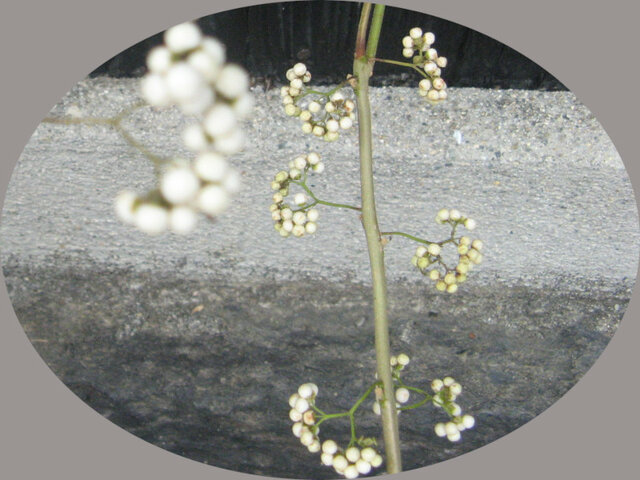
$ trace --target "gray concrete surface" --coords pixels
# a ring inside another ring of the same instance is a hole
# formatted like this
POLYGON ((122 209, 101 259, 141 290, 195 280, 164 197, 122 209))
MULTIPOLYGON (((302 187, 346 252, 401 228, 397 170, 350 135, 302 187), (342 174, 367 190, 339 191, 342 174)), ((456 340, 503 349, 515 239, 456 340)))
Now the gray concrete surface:
MULTIPOLYGON (((302 381, 317 381, 329 410, 347 407, 372 376, 373 358, 368 266, 364 240, 357 215, 341 210, 321 209, 318 233, 305 239, 280 239, 268 214, 270 178, 294 156, 313 149, 322 154, 327 169, 313 180, 315 194, 327 200, 358 204, 356 131, 331 145, 298 133, 298 123, 282 115, 278 91, 257 89, 255 115, 246 124, 250 144, 233 162, 242 172, 244 187, 230 210, 215 223, 202 222, 195 235, 147 237, 119 223, 112 212, 113 198, 124 187, 142 191, 154 183, 151 166, 114 131, 104 126, 40 124, 17 164, 5 201, 0 230, 4 275, 17 315, 38 352, 65 384, 103 415, 142 438, 181 455, 228 469, 282 477, 327 478, 334 476, 289 433, 286 398, 302 381)), ((414 356, 408 375, 418 386, 450 373, 466 387, 460 403, 478 418, 478 427, 455 446, 433 436, 432 425, 440 418, 431 410, 403 414, 402 431, 406 467, 414 468, 455 456, 492 441, 535 417, 568 390, 592 365, 613 335, 627 305, 636 275, 640 234, 631 184, 613 145, 592 114, 569 92, 490 91, 452 88, 449 101, 435 108, 422 103, 413 90, 397 87, 373 89, 375 172, 381 225, 438 240, 448 232, 432 220, 442 206, 457 207, 479 222, 474 235, 486 242, 485 261, 454 296, 439 294, 409 264, 415 246, 406 239, 394 238, 386 248, 394 349, 414 356)), ((51 111, 56 117, 75 109, 85 116, 112 116, 137 99, 134 81, 102 78, 82 81, 51 111)), ((142 108, 125 123, 133 135, 157 153, 181 152, 179 134, 186 121, 178 112, 142 108)), ((367 432, 376 433, 375 420, 366 415, 362 424, 367 432)))

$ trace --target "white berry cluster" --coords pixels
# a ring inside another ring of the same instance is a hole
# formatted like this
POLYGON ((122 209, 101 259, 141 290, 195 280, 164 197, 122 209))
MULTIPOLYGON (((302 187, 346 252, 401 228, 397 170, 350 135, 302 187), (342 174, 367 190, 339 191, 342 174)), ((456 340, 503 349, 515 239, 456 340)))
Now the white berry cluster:
POLYGON ((116 212, 124 222, 135 226, 143 232, 152 235, 159 234, 168 230, 178 234, 187 234, 195 230, 200 212, 208 216, 213 217, 223 212, 229 206, 231 194, 236 193, 240 187, 239 175, 229 167, 225 158, 216 152, 202 152, 194 161, 178 158, 168 166, 161 176, 159 188, 148 193, 144 197, 127 190, 120 193, 116 199, 116 212))
MULTIPOLYGON (((233 117, 246 115, 247 111, 246 104, 252 102, 248 96, 249 78, 244 69, 238 65, 226 63, 225 46, 216 39, 203 36, 197 25, 191 22, 187 22, 168 29, 164 35, 164 45, 153 48, 149 53, 147 59, 148 74, 142 79, 141 88, 143 97, 151 105, 161 107, 176 105, 187 115, 204 115, 205 119, 213 114, 213 118, 203 123, 217 123, 215 108, 225 107, 234 113, 233 117)), ((222 134, 214 126, 214 132, 208 132, 215 137, 222 134)))
POLYGON ((409 35, 404 37, 402 41, 403 47, 403 56, 407 58, 412 58, 413 64, 422 68, 429 78, 424 78, 419 84, 419 94, 432 102, 437 102, 447 98, 446 85, 445 81, 441 77, 441 69, 445 68, 447 64, 447 58, 443 56, 438 56, 437 50, 431 46, 435 41, 435 36, 432 32, 423 33, 420 28, 415 27, 410 30, 409 35))
MULTIPOLYGON (((410 357, 404 353, 400 353, 398 356, 392 355, 390 358, 390 364, 392 368, 392 374, 395 380, 400 378, 400 373, 410 362, 410 357)), ((406 388, 402 386, 394 385, 395 389, 396 409, 400 408, 404 404, 408 402, 410 397, 410 391, 406 388)), ((378 399, 376 399, 373 404, 372 409, 376 415, 381 415, 381 406, 378 399)), ((398 409, 398 415, 400 412, 398 409)), ((377 372, 376 377, 377 379, 377 372)))
POLYGON ((300 385, 297 392, 290 396, 289 401, 290 411, 289 416, 294 423, 292 427, 293 433, 311 453, 321 453, 321 461, 324 465, 333 467, 335 471, 348 479, 354 479, 361 475, 368 474, 372 469, 380 466, 383 461, 381 455, 369 446, 362 448, 351 446, 345 449, 340 448, 334 440, 326 440, 320 444, 319 433, 320 429, 316 424, 315 413, 313 408, 318 391, 318 387, 311 382, 300 385))
POLYGON ((289 163, 289 171, 283 170, 276 174, 271 184, 272 190, 277 190, 273 197, 273 203, 270 207, 271 214, 275 229, 285 238, 290 236, 301 237, 307 234, 313 234, 317 229, 317 221, 319 217, 318 209, 312 207, 308 197, 303 193, 297 193, 293 199, 295 206, 288 205, 285 200, 289 193, 291 181, 297 181, 305 178, 309 171, 320 173, 325 169, 318 153, 312 152, 307 155, 302 155, 297 157, 289 163))
POLYGON ((190 233, 196 226, 199 212, 213 218, 229 207, 231 195, 239 189, 239 175, 228 164, 226 157, 239 152, 243 148, 244 138, 238 122, 248 115, 253 105, 248 75, 240 66, 226 63, 225 48, 217 39, 204 36, 194 23, 189 22, 172 27, 165 32, 164 45, 153 48, 147 58, 148 73, 141 81, 142 95, 150 105, 160 107, 176 105, 186 114, 198 117, 199 122, 186 127, 182 135, 185 146, 197 155, 194 160, 176 159, 162 171, 159 180, 159 188, 141 197, 130 191, 122 192, 116 200, 116 210, 122 220, 149 234, 158 234, 167 230, 181 234, 190 233))
POLYGON ((475 421, 474 417, 468 414, 462 414, 462 409, 455 401, 457 397, 462 391, 462 386, 451 377, 446 377, 443 379, 436 379, 432 381, 431 386, 434 393, 433 404, 444 409, 451 417, 451 421, 444 423, 437 423, 434 428, 435 433, 440 437, 447 437, 448 441, 455 442, 459 441, 461 437, 460 433, 465 430, 471 428, 475 425, 475 421))
MULTIPOLYGON (((412 264, 419 269, 421 273, 435 282, 437 290, 444 292, 453 293, 457 291, 458 285, 466 281, 467 275, 473 266, 481 263, 483 257, 480 252, 483 247, 483 242, 477 239, 473 240, 467 236, 462 236, 457 239, 453 237, 449 240, 437 243, 433 242, 425 246, 419 246, 411 260, 412 264), (442 258, 442 249, 448 242, 456 246, 458 255, 458 264, 453 268, 447 267, 442 258)), ((440 209, 435 219, 438 224, 449 223, 454 230, 458 225, 462 225, 469 230, 473 230, 476 225, 475 220, 463 216, 457 209, 440 209)))
POLYGON ((311 93, 304 90, 304 84, 310 81, 311 75, 305 64, 299 63, 287 71, 286 76, 291 85, 281 87, 281 95, 285 113, 290 116, 298 117, 302 123, 302 131, 322 138, 327 141, 334 141, 338 139, 340 130, 347 130, 351 128, 356 117, 354 112, 355 104, 352 100, 345 98, 344 94, 339 91, 329 94, 315 93, 310 97, 311 93), (313 98, 302 105, 302 98, 313 98))

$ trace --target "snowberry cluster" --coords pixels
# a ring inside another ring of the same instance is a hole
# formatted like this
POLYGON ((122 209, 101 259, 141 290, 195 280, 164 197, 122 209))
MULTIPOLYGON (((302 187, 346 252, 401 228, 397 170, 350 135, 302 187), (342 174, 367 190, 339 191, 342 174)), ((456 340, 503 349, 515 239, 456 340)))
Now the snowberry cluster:
MULTIPOLYGON (((399 379, 400 373, 410 362, 410 357, 406 354, 402 353, 396 356, 392 355, 390 358, 390 364, 393 370, 392 373, 394 379, 399 379)), ((410 397, 410 393, 408 389, 402 386, 395 385, 395 389, 396 409, 400 408, 404 404, 408 402, 410 397)), ((381 415, 381 406, 378 399, 376 399, 373 404, 372 408, 374 413, 377 415, 381 415)), ((398 409, 398 414, 401 412, 398 409)))
POLYGON ((276 174, 271 184, 272 190, 277 190, 273 197, 273 203, 270 207, 271 214, 275 228, 284 238, 292 234, 296 237, 301 237, 306 234, 313 234, 317 229, 318 210, 314 208, 315 202, 310 202, 308 196, 301 192, 296 194, 293 199, 295 206, 291 206, 284 201, 289 194, 291 181, 299 181, 306 177, 310 170, 320 174, 324 169, 324 165, 320 160, 320 156, 314 151, 305 156, 303 155, 297 157, 289 163, 289 171, 282 170, 276 174))
POLYGON ((339 91, 332 93, 310 92, 304 89, 304 84, 310 82, 311 76, 305 64, 299 63, 287 71, 286 76, 291 85, 281 87, 281 95, 286 115, 298 117, 302 123, 302 131, 322 138, 327 141, 336 141, 339 137, 339 131, 351 128, 355 119, 355 103, 351 100, 345 98, 344 94, 339 91), (311 100, 303 104, 302 98, 311 100))
POLYGON ((437 213, 436 220, 438 224, 448 223, 452 226, 453 232, 450 239, 442 242, 432 242, 425 246, 419 246, 412 258, 412 264, 418 268, 423 275, 427 276, 435 282, 437 290, 450 293, 456 292, 459 284, 465 281, 468 273, 474 265, 480 264, 483 258, 481 252, 484 243, 479 239, 473 240, 467 236, 455 237, 455 230, 459 224, 472 231, 476 225, 475 220, 463 216, 458 210, 444 208, 437 213), (442 258, 442 249, 447 243, 451 243, 457 247, 458 262, 455 268, 448 267, 442 258))
POLYGON ((158 234, 167 230, 181 234, 190 233, 196 226, 199 212, 211 217, 221 214, 230 203, 230 196, 239 189, 239 176, 228 164, 226 157, 237 153, 243 148, 244 138, 238 122, 248 115, 253 105, 252 97, 249 92, 249 79, 247 73, 238 65, 226 63, 225 47, 216 39, 203 36, 196 24, 188 22, 172 27, 165 32, 164 45, 153 48, 147 58, 148 73, 141 81, 142 95, 150 105, 160 107, 176 105, 186 114, 198 116, 199 122, 188 126, 183 133, 184 145, 196 155, 194 160, 176 159, 164 168, 159 179, 159 188, 142 196, 125 190, 116 198, 116 210, 122 220, 149 234, 158 234))
POLYGON ((462 391, 462 386, 451 377, 446 377, 443 379, 436 379, 432 381, 431 386, 434 393, 433 404, 437 407, 443 408, 452 417, 450 421, 445 423, 437 423, 434 428, 435 433, 440 437, 446 437, 449 441, 454 442, 459 441, 461 437, 460 432, 471 428, 475 425, 475 421, 474 417, 468 414, 462 414, 462 409, 455 401, 457 397, 462 391))
POLYGON ((300 385, 297 392, 290 396, 289 401, 290 410, 289 414, 290 418, 294 423, 292 427, 293 433, 308 450, 313 453, 321 452, 321 461, 324 465, 333 467, 335 471, 348 479, 355 479, 360 475, 368 474, 372 469, 380 466, 383 460, 380 454, 370 446, 362 448, 353 445, 342 450, 334 440, 326 440, 321 444, 318 434, 320 430, 316 422, 316 415, 314 410, 315 400, 318 393, 318 387, 311 382, 300 385))
POLYGON ((438 56, 437 50, 431 47, 435 41, 435 36, 432 32, 423 33, 420 28, 416 27, 410 30, 409 35, 404 37, 402 41, 403 47, 403 56, 407 58, 412 58, 413 64, 422 68, 429 78, 425 78, 419 82, 419 94, 424 97, 433 102, 437 102, 447 98, 446 85, 445 81, 441 77, 441 69, 446 67, 447 63, 447 58, 442 56, 438 56))

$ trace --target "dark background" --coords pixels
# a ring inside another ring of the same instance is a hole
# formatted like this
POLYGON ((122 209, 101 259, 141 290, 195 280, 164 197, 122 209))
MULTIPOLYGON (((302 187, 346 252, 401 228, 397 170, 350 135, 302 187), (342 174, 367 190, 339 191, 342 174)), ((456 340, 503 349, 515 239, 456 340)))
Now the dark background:
MULTIPOLYGON (((232 10, 201 18, 197 22, 205 33, 216 37, 225 43, 229 60, 244 65, 252 74, 256 82, 277 85, 285 82, 284 74, 295 62, 304 61, 313 73, 315 83, 338 83, 351 71, 354 45, 361 4, 356 2, 304 1, 274 3, 232 10)), ((450 60, 442 76, 450 86, 463 87, 565 90, 565 86, 548 72, 516 51, 493 39, 456 23, 409 10, 387 7, 378 52, 378 57, 403 61, 401 40, 413 26, 436 33, 435 49, 450 60)), ((91 75, 107 75, 115 77, 141 76, 145 73, 144 59, 150 48, 163 42, 160 33, 133 46, 101 65, 91 75)), ((418 79, 416 73, 406 68, 378 63, 372 84, 414 85, 418 79)))

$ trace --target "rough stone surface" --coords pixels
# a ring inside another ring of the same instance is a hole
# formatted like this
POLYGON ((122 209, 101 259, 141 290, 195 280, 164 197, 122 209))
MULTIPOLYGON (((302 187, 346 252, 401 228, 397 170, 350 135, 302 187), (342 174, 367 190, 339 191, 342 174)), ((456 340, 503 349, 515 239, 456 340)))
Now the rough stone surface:
MULTIPOLYGON (((231 209, 213 224, 203 221, 195 235, 146 237, 119 223, 112 212, 113 198, 122 188, 146 189, 154 183, 152 167, 109 126, 41 124, 25 149, 11 180, 0 227, 4 275, 16 313, 39 354, 67 386, 103 415, 134 434, 172 452, 223 468, 278 477, 331 478, 335 475, 290 434, 287 399, 300 383, 314 380, 320 387, 319 403, 331 412, 347 408, 372 379, 374 360, 369 272, 363 236, 357 215, 341 210, 322 209, 318 232, 310 238, 283 240, 275 233, 268 213, 270 178, 293 157, 310 149, 320 151, 328 168, 312 182, 317 195, 327 200, 358 204, 355 131, 332 145, 298 134, 298 124, 281 113, 278 91, 256 90, 256 114, 247 124, 249 146, 233 163, 241 170, 245 186, 231 209)), ((450 101, 434 109, 420 102, 413 90, 397 87, 373 89, 377 192, 381 226, 441 240, 448 233, 432 221, 441 206, 456 206, 478 221, 477 236, 486 242, 485 260, 455 295, 441 295, 409 265, 415 245, 395 236, 386 248, 394 351, 411 354, 406 380, 425 388, 432 378, 450 374, 463 383, 462 407, 476 416, 478 426, 455 445, 434 436, 433 425, 443 413, 428 407, 400 415, 405 467, 425 466, 482 446, 530 420, 559 399, 592 365, 613 335, 627 305, 636 272, 639 240, 638 217, 630 182, 615 149, 595 118, 568 92, 494 91, 452 88, 450 101)), ((51 112, 56 117, 77 109, 83 116, 108 117, 136 101, 135 81, 100 78, 80 82, 51 112)), ((187 121, 176 112, 142 108, 127 119, 127 129, 140 141, 158 153, 181 152, 179 134, 187 121)), ((367 401, 363 407, 362 434, 378 435, 377 422, 367 401)), ((322 430, 345 440, 345 424, 322 430)))

